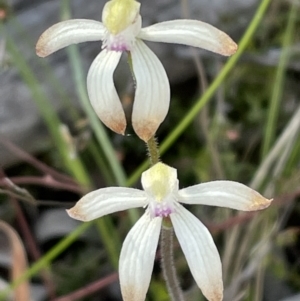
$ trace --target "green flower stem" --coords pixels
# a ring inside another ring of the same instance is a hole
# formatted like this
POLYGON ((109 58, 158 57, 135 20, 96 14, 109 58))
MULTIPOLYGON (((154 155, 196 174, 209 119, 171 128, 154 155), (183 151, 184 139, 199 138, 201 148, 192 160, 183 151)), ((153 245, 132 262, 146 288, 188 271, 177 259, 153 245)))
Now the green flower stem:
POLYGON ((184 301, 183 293, 180 286, 178 281, 174 262, 173 249, 173 243, 174 231, 172 226, 163 226, 161 233, 160 245, 161 259, 161 265, 163 273, 164 278, 166 282, 169 295, 172 301, 184 301))
MULTIPOLYGON (((160 150, 161 155, 165 153, 174 143, 191 123, 201 110, 208 102, 212 97, 218 88, 225 79, 236 64, 246 48, 258 27, 271 1, 272 0, 262 0, 250 24, 242 38, 239 43, 239 47, 235 55, 232 56, 227 62, 221 71, 199 100, 195 104, 192 108, 170 134, 166 138, 161 145, 160 150)), ((150 164, 146 161, 143 162, 129 178, 128 181, 130 184, 135 183, 138 179, 140 175, 150 164)))
POLYGON ((280 105, 282 97, 285 78, 286 69, 290 56, 289 46, 291 45, 295 30, 296 23, 298 12, 296 1, 292 1, 289 14, 288 21, 285 32, 282 45, 282 50, 279 61, 278 66, 275 77, 275 81, 273 87, 272 96, 270 102, 267 121, 265 131, 262 149, 262 158, 265 158, 269 151, 274 141, 275 133, 277 129, 276 125, 278 117, 280 105))
POLYGON ((155 138, 156 137, 152 137, 146 144, 147 145, 148 153, 150 160, 150 162, 152 166, 159 162, 160 161, 160 157, 159 153, 158 144, 155 138))

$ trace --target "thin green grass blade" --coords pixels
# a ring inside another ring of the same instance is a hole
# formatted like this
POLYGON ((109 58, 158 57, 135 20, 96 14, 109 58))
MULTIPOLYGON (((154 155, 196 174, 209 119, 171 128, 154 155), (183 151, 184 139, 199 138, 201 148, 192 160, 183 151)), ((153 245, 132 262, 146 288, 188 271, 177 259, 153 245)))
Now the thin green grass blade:
POLYGON ((286 70, 287 66, 290 56, 289 46, 291 45, 293 39, 298 11, 296 1, 292 1, 289 14, 287 25, 284 36, 282 46, 282 50, 279 61, 274 83, 272 94, 270 101, 268 114, 266 126, 264 136, 262 150, 262 158, 265 158, 271 147, 274 142, 274 139, 277 128, 276 125, 277 124, 280 105, 282 98, 285 79, 286 70))

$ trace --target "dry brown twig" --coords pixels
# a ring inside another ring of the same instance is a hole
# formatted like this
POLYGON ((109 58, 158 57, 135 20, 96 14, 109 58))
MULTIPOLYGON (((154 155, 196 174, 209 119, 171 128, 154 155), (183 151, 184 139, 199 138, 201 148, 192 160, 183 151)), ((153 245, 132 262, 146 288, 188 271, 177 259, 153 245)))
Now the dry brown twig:
POLYGON ((96 281, 80 289, 62 297, 57 298, 50 301, 72 301, 79 300, 92 294, 96 292, 97 292, 110 284, 118 280, 118 274, 116 273, 112 273, 114 274, 109 275, 102 279, 96 281))
POLYGON ((33 176, 15 177, 9 178, 5 175, 4 171, 0 167, 0 188, 2 185, 2 189, 0 189, 0 193, 6 194, 24 201, 27 201, 32 204, 36 205, 34 199, 28 191, 16 185, 28 184, 33 185, 44 186, 59 189, 67 190, 75 193, 82 194, 83 190, 72 178, 55 170, 24 151, 8 140, 1 135, 0 138, 0 142, 20 159, 36 168, 44 174, 43 176, 33 176))
POLYGON ((77 185, 78 185, 71 177, 61 173, 51 167, 40 161, 31 155, 24 151, 13 143, 5 138, 1 135, 0 138, 0 143, 1 143, 14 154, 19 158, 25 162, 26 162, 42 172, 43 173, 47 175, 51 175, 53 178, 58 180, 59 181, 71 183, 77 185))

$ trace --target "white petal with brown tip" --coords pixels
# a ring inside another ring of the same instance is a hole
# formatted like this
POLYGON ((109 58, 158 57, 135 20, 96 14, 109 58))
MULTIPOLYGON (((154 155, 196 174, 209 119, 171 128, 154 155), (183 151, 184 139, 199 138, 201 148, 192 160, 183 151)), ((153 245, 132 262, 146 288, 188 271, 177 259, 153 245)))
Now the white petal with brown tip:
POLYGON ((177 204, 176 213, 170 215, 175 233, 177 237, 193 276, 198 286, 206 298, 210 301, 221 301, 223 297, 223 293, 222 270, 220 257, 211 235, 206 227, 192 214, 181 205, 177 204))
POLYGON ((231 181, 214 181, 210 182, 204 183, 188 187, 179 191, 179 197, 178 201, 182 203, 189 204, 197 204, 213 206, 226 207, 239 210, 246 211, 251 211, 263 209, 269 206, 272 200, 267 199, 254 190, 240 183, 231 181))
POLYGON ((142 29, 139 34, 138 37, 145 40, 157 42, 161 42, 182 44, 205 49, 225 56, 229 56, 233 54, 237 51, 237 45, 228 35, 211 25, 197 20, 173 20, 171 21, 161 22, 142 29))
POLYGON ((113 80, 113 74, 121 57, 122 52, 110 51, 104 49, 96 58, 93 62, 89 70, 87 78, 87 84, 88 94, 92 105, 96 113, 102 122, 113 131, 120 134, 124 134, 126 126, 126 118, 118 95, 113 80))
POLYGON ((132 115, 132 125, 137 135, 146 142, 154 135, 157 129, 166 117, 169 108, 170 98, 170 88, 168 78, 164 68, 157 57, 149 48, 145 43, 140 40, 136 40, 135 46, 131 52, 133 69, 136 81, 136 89, 132 115))
POLYGON ((87 194, 78 201, 75 206, 67 211, 70 217, 78 220, 85 221, 89 221, 111 213, 144 206, 147 204, 147 197, 144 191, 139 190, 131 188, 115 187, 109 187, 96 190, 87 194))
POLYGON ((149 213, 146 211, 144 215, 141 217, 128 234, 123 244, 120 256, 119 269, 120 284, 123 298, 124 301, 144 301, 149 287, 152 271, 153 269, 155 256, 159 238, 162 220, 161 218, 150 219, 149 213))
POLYGON ((37 43, 36 47, 36 51, 37 55, 41 57, 45 57, 49 55, 58 50, 70 45, 88 41, 95 41, 102 40, 104 36, 106 30, 103 24, 97 21, 85 19, 74 19, 60 22, 52 26, 45 31, 40 37, 37 43))

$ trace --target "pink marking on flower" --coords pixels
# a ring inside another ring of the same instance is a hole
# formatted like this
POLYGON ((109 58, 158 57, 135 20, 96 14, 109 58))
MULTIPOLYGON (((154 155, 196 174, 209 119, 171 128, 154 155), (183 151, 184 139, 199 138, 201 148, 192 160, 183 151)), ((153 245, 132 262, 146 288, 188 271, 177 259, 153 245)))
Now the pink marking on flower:
POLYGON ((158 216, 161 217, 166 217, 170 215, 170 214, 174 212, 171 208, 166 207, 162 206, 156 206, 155 211, 155 216, 158 217, 158 216))
POLYGON ((132 47, 133 41, 132 39, 127 39, 129 38, 123 35, 124 34, 119 34, 114 36, 109 34, 105 40, 104 39, 102 48, 106 48, 109 51, 115 51, 119 52, 130 51, 132 47))
POLYGON ((163 217, 161 218, 167 217, 171 214, 175 212, 175 210, 173 202, 169 202, 165 201, 161 203, 154 201, 156 202, 152 202, 149 204, 150 214, 151 218, 158 217, 163 217))

